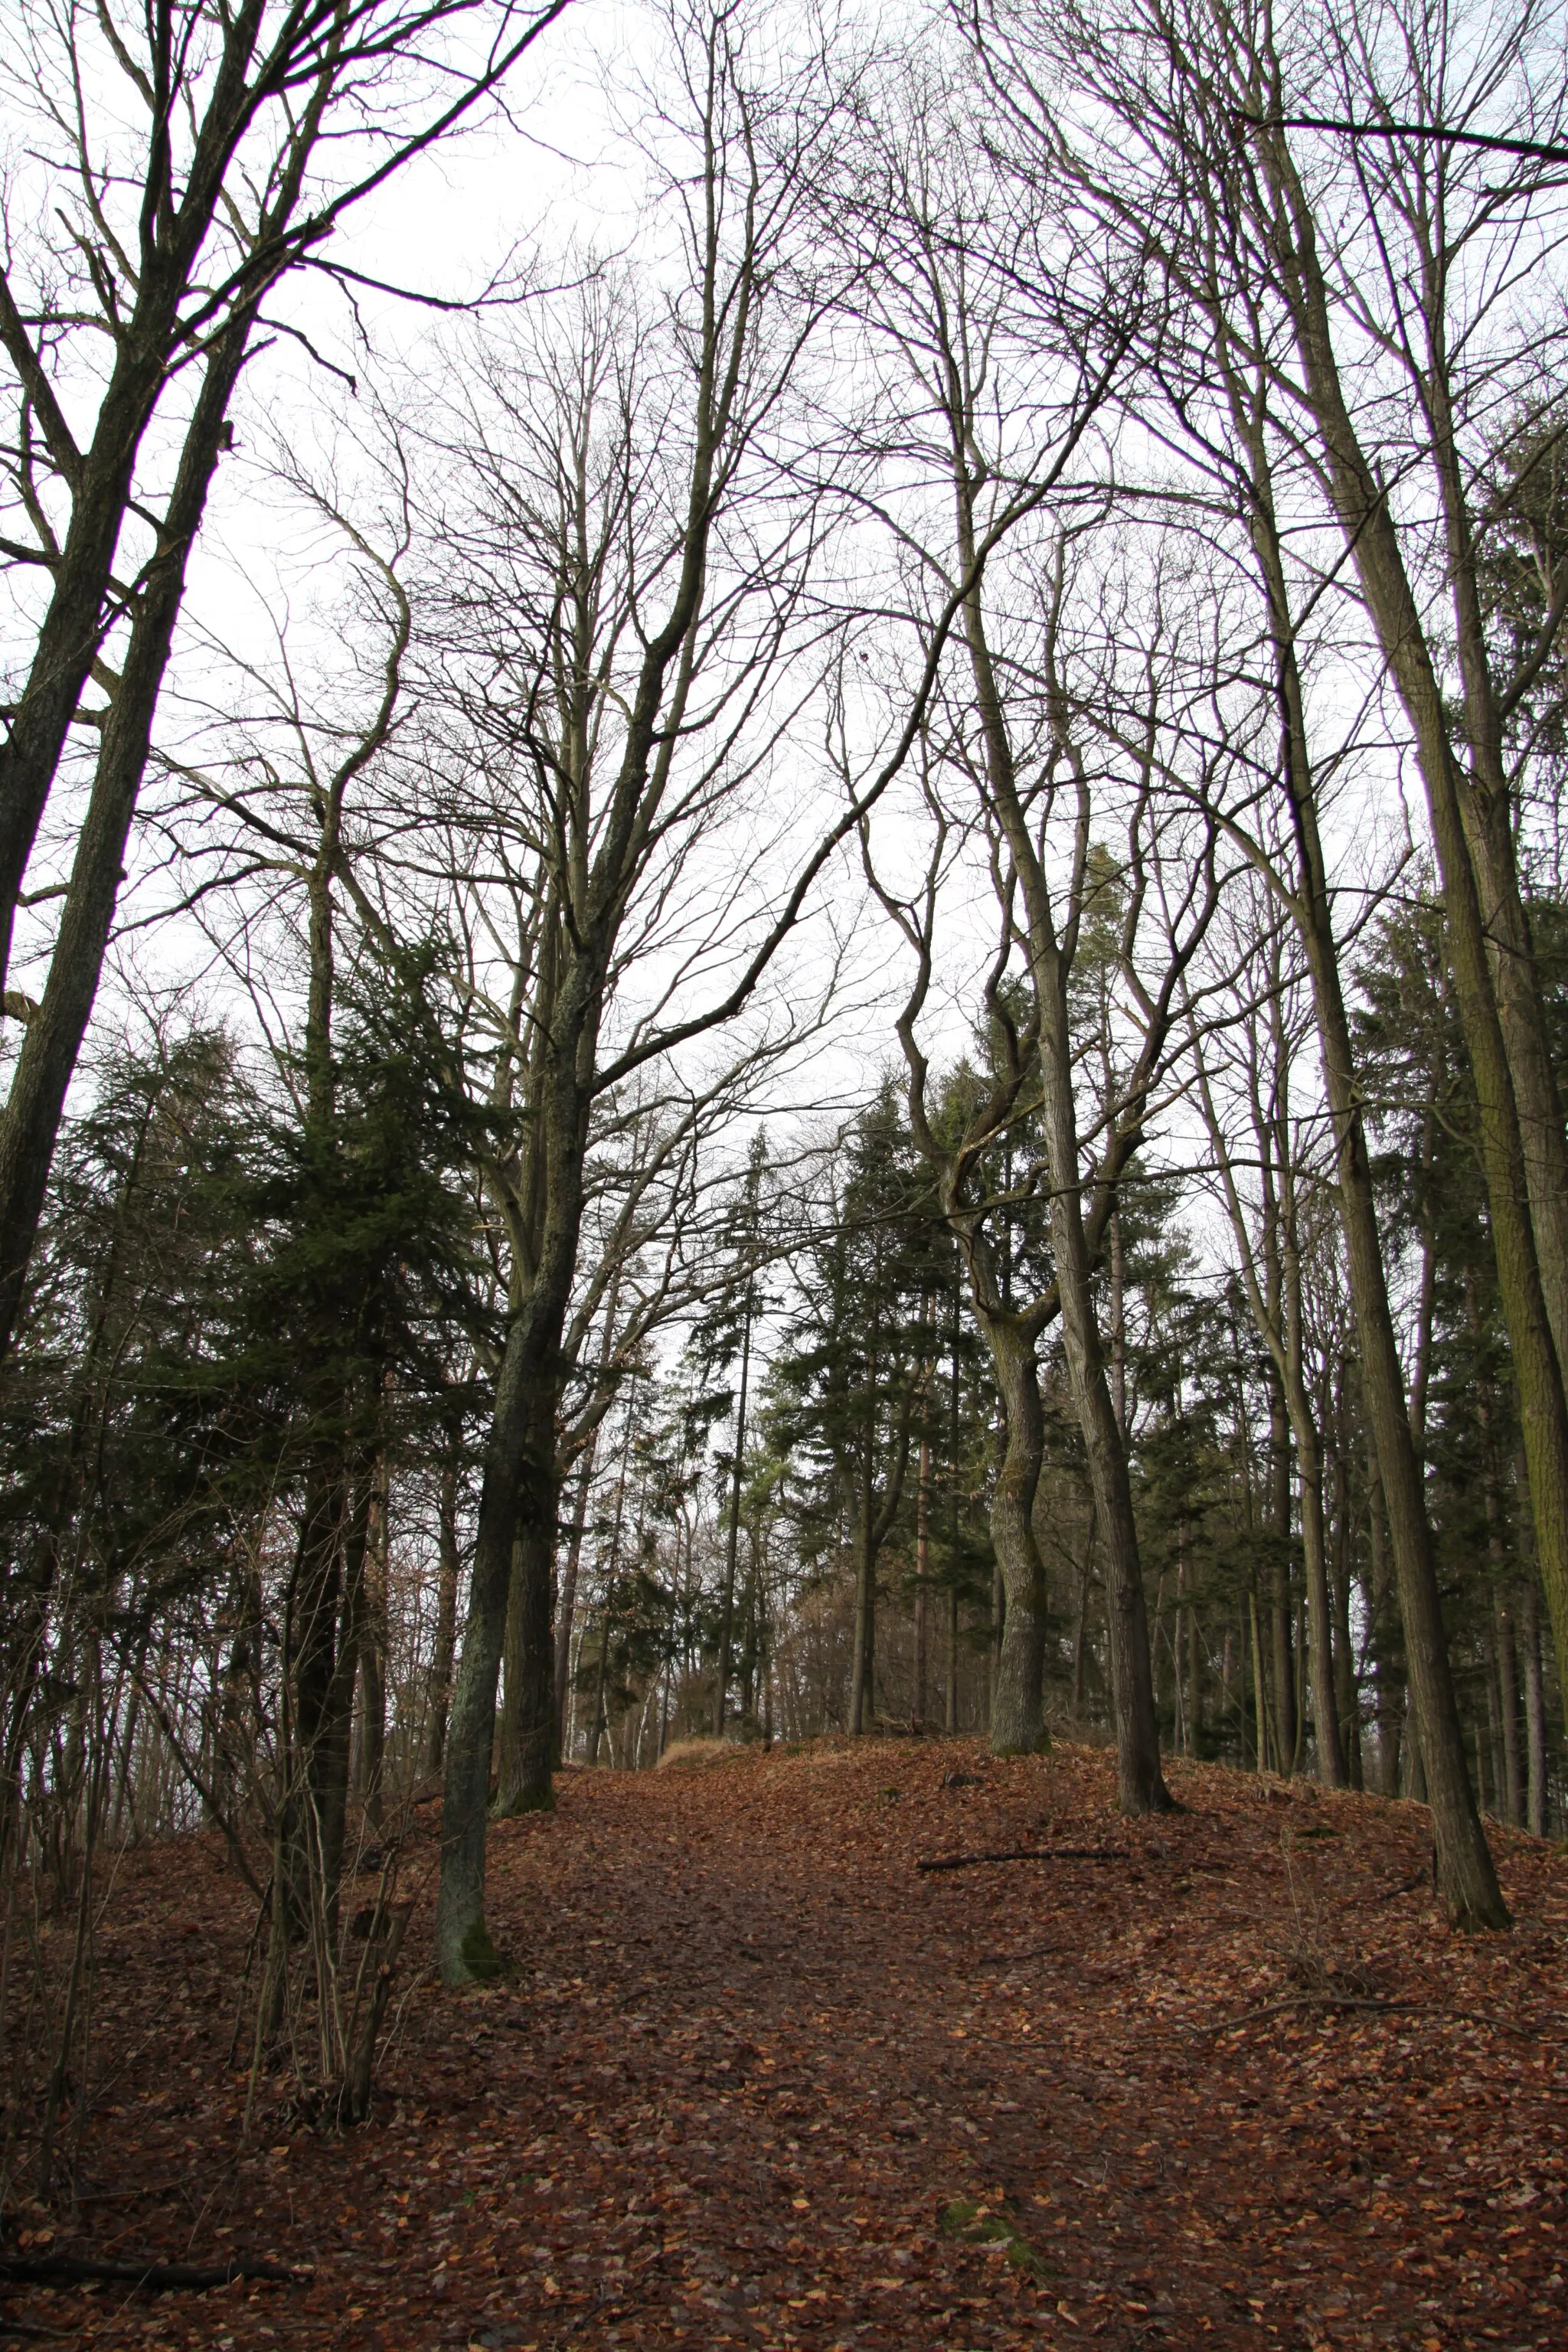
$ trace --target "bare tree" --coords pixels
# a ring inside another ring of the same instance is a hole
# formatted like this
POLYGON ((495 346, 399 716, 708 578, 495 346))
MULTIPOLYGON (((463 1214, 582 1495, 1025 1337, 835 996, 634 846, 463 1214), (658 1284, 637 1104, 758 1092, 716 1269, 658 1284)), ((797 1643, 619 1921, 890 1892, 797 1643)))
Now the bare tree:
POLYGON ((133 23, 68 0, 14 12, 0 60, 19 119, 27 121, 45 192, 25 232, 16 190, 0 284, 0 340, 13 375, 15 432, 5 456, 6 486, 20 531, 2 551, 22 583, 0 774, 0 983, 10 971, 18 908, 60 899, 39 1002, 6 992, 25 1028, 0 1128, 0 1351, 9 1347, 65 1097, 96 992, 192 551, 230 428, 232 395, 261 334, 297 331, 263 312, 281 280, 302 267, 353 278, 319 251, 336 226, 399 169, 475 113, 566 2, 527 12, 500 0, 485 12, 489 45, 465 55, 476 15, 469 0, 253 0, 231 10, 207 0, 158 0, 133 23), (41 819, 69 754, 73 727, 97 736, 68 880, 23 897, 41 819), (99 388, 90 431, 80 439, 68 420, 82 383, 99 388), (83 704, 94 680, 104 700, 83 704))
POLYGON ((466 607, 453 609, 454 644, 469 633, 458 708, 527 843, 536 947, 506 1028, 525 1037, 523 1062, 502 1034, 501 1061, 516 1068, 522 1097, 521 1150, 507 1203, 513 1289, 479 1509, 471 1597, 448 1733, 438 1943, 443 1974, 457 1982, 495 1969, 482 1909, 486 1798, 497 1680, 512 1575, 519 1577, 523 1667, 540 1685, 528 1720, 546 1738, 554 1716, 549 1590, 559 1515, 556 1437, 563 1328, 577 1270, 593 1108, 634 1073, 738 1014, 795 922, 809 883, 856 816, 840 819, 747 939, 703 908, 691 856, 765 772, 784 714, 769 701, 803 629, 802 593, 820 527, 812 503, 786 495, 769 445, 821 302, 802 266, 804 196, 833 116, 815 57, 760 90, 741 18, 698 7, 675 26, 666 131, 680 155, 663 184, 680 241, 663 316, 637 317, 607 277, 587 300, 579 334, 500 402, 506 437, 468 439, 479 503, 467 536, 466 607), (661 936, 671 965, 616 1041, 606 1026, 627 1005, 661 936))
POLYGON ((1161 819, 1135 766, 1126 789, 1125 928, 1117 960, 1141 1034, 1102 1122, 1100 1157, 1085 1171, 1072 1002, 1074 967, 1094 881, 1095 825, 1107 820, 1093 771, 1093 693, 1070 681, 1063 630, 1074 531, 1026 528, 1048 503, 1083 498, 1068 476, 1116 362, 1116 323, 1097 365, 1053 295, 1055 218, 954 160, 933 89, 905 90, 900 131, 889 131, 861 178, 862 240, 874 257, 860 300, 888 380, 879 426, 894 458, 951 510, 950 524, 903 503, 885 507, 922 589, 961 583, 964 684, 948 688, 954 712, 931 751, 960 771, 988 841, 1004 928, 984 1003, 1001 1056, 996 1082, 959 1145, 942 1148, 925 1100, 927 1068, 914 1029, 929 991, 945 824, 941 813, 923 891, 903 901, 876 885, 917 955, 916 986, 900 1021, 917 1143, 939 1170, 944 1205, 963 1240, 973 1300, 992 1352, 1007 1413, 1008 1444, 993 1519, 1007 1601, 992 1734, 998 1748, 1030 1748, 1039 1740, 1046 1581, 1031 1522, 1044 1446, 1035 1349, 1047 1322, 1060 1314, 1072 1402, 1085 1444, 1108 1576, 1108 1622, 1122 1805, 1131 1811, 1163 1806, 1145 1607, 1123 1433, 1109 1394, 1106 1346, 1093 1295, 1096 1262, 1123 1172, 1139 1148, 1177 1006, 1176 976, 1211 919, 1217 894, 1212 840, 1198 823, 1186 940, 1163 976, 1146 988, 1135 951, 1161 819), (1039 1120, 1055 1280, 1051 1293, 1016 1314, 984 1228, 990 1203, 973 1191, 980 1157, 1006 1134, 1026 1102, 1039 1120), (1027 1020, 1015 1023, 1003 991, 1016 945, 1027 977, 1027 1020), (976 558, 1000 531, 1000 551, 984 572, 976 558))
MULTIPOLYGON (((1298 973, 1287 966, 1288 920, 1258 886, 1240 920, 1245 931, 1230 959, 1238 978, 1237 1012, 1222 1024, 1211 1003, 1205 1018, 1187 993, 1188 1031, 1200 1103, 1212 1144, 1215 1179, 1231 1230, 1244 1294, 1269 1358, 1294 1445, 1310 1645, 1310 1682, 1319 1775, 1329 1786, 1344 1786, 1348 1777, 1335 1682, 1324 1502, 1322 1439, 1310 1392, 1303 1231, 1318 1176, 1290 1096, 1300 1047, 1298 973)), ((1289 1771, 1294 1741, 1284 1727, 1292 1687, 1288 1580, 1279 1578, 1273 1597, 1273 1656, 1279 1769, 1289 1771)), ((1289 1464, 1283 1432, 1275 1431, 1272 1449, 1289 1464)), ((1289 1537, 1287 1507, 1281 1547, 1289 1537)))
MULTIPOLYGON (((1267 615, 1267 697, 1230 720, 1249 736, 1262 797, 1276 777, 1289 830, 1284 868, 1232 809, 1226 830, 1279 892, 1299 931, 1310 976, 1366 1389, 1393 1546, 1442 1882, 1455 1917, 1479 1927, 1508 1919, 1469 1783, 1388 1293, 1342 977, 1300 641, 1302 624, 1325 593, 1321 575, 1299 590, 1293 584, 1288 517, 1281 512, 1280 468, 1296 465, 1300 416, 1323 423, 1314 404, 1327 394, 1324 298, 1301 308, 1296 239, 1310 239, 1311 214, 1300 185, 1289 237, 1281 232, 1283 197, 1237 142, 1235 110, 1248 110, 1257 94, 1247 76, 1268 39, 1262 22, 1220 26, 1200 8, 1174 22, 1137 12, 1115 25, 1081 11, 1047 38, 1004 9, 976 20, 974 37, 1028 170, 1065 170, 1107 229, 1112 282, 1152 275, 1164 291, 1158 332, 1142 338, 1140 383, 1156 394, 1197 478, 1241 522, 1267 615), (1067 140, 1051 93, 1088 101, 1067 140), (1272 757, 1253 732, 1270 706, 1279 735, 1272 757)), ((1380 491, 1352 539, 1357 564, 1393 530, 1380 491)), ((1324 441, 1319 480, 1337 464, 1324 441)))

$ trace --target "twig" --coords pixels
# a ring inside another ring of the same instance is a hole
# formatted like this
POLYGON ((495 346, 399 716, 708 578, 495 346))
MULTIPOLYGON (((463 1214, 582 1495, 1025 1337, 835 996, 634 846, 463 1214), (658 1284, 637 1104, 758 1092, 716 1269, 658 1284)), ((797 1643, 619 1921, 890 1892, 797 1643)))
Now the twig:
POLYGON ((0 2274, 17 2282, 42 2284, 123 2283, 156 2291, 203 2290, 244 2280, 283 2284, 303 2284, 314 2275, 310 2265, 284 2266, 266 2260, 237 2258, 221 2265, 201 2266, 57 2255, 24 2256, 0 2252, 0 2274))
POLYGON ((1413 1876, 1394 1886, 1365 1899, 1370 1906, 1375 1906, 1414 1891, 1431 1883, 1431 1873, 1425 1864, 1413 1876))
POLYGON ((1062 1860, 1101 1862, 1129 1859, 1129 1849, 1121 1848, 1060 1847, 981 1852, 919 1860, 916 1867, 922 1873, 946 1872, 977 1865, 1025 1862, 1049 1862, 1062 1860))
POLYGON ((1301 1993, 1205 2026, 1181 2026, 1176 2030, 1193 2038, 1204 2038, 1235 2030, 1285 2013, 1305 2010, 1384 2011, 1422 2009, 1426 2004, 1412 1999, 1352 1996, 1326 1993, 1301 1993))

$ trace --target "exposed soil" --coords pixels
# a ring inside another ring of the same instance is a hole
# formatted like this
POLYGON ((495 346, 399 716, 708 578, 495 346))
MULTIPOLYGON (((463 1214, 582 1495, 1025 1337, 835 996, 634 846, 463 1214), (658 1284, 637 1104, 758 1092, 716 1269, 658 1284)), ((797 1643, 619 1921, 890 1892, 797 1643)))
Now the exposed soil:
MULTIPOLYGON (((86 2143, 79 2219, 55 2214, 49 2251, 204 2263, 240 2253, 314 2268, 310 2281, 156 2296, 121 2287, 5 2290, 8 2321, 91 2346, 639 2347, 963 2347, 1026 2345, 1551 2347, 1565 2344, 1568 1864, 1553 1848, 1505 1831, 1495 1841, 1517 1927, 1509 1937, 1456 1938, 1433 1910, 1423 1811, 1176 1763, 1170 1777, 1188 1811, 1150 1825, 1116 1816, 1110 1759, 1079 1748, 1001 1764, 965 1742, 839 1745, 644 1775, 565 1774, 558 1811, 493 1832, 491 1925, 520 1969, 515 1983, 459 1997, 425 1974, 428 1899, 405 1948, 404 1999, 369 2126, 341 2138, 288 2126, 275 2105, 240 2146, 245 2077, 225 2069, 251 1913, 205 1840, 161 1849, 129 1864, 112 1904, 99 1987, 98 2051, 118 2067, 86 2143), (1091 1852, 921 1874, 920 1859, 1043 1845, 1091 1852)), ((44 2221, 16 2215, 38 2253, 44 2221)))

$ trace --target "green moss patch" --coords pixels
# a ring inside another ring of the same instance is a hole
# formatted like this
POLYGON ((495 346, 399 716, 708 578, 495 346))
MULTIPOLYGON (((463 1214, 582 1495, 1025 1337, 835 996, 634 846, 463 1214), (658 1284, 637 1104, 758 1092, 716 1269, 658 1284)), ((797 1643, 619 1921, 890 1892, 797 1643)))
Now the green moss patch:
POLYGON ((942 2207, 938 2222, 943 2235, 963 2243, 1001 2247, 1008 2264, 1031 2275, 1043 2275, 1049 2266, 1017 2229, 1005 2202, 978 2203, 963 2199, 952 2199, 942 2207))

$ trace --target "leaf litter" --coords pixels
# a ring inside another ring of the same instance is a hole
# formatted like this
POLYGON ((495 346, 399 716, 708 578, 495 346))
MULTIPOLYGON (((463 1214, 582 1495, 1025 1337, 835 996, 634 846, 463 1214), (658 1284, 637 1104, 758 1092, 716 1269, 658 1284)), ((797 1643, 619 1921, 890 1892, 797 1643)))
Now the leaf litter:
POLYGON ((5 2249, 120 2263, 271 2263, 299 2280, 155 2295, 124 2284, 5 2287, 4 2330, 97 2346, 563 2351, 568 2346, 971 2352, 990 2346, 1562 2347, 1568 2130, 1563 2020, 1568 1864, 1553 1847, 1502 1829, 1492 1835, 1517 1927, 1507 1937, 1456 1937, 1433 1906, 1424 1811, 1174 1760, 1168 1772, 1184 1811, 1144 1824, 1118 1817, 1110 1758, 1078 1746, 1004 1762, 965 1742, 902 1740, 744 1753, 699 1772, 563 1774, 558 1811, 493 1830, 489 1918, 513 1974, 483 1992, 444 1991, 427 1961, 435 1811, 418 1817, 425 1880, 371 2123, 349 2135, 312 2130, 263 2091, 243 2145, 246 2078, 227 2067, 251 1915, 214 1841, 193 1837, 129 1859, 100 1959, 93 2110, 73 2212, 12 2211, 5 2249), (1050 1848, 1055 1862, 921 1874, 931 1856, 1050 1848))

